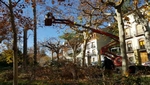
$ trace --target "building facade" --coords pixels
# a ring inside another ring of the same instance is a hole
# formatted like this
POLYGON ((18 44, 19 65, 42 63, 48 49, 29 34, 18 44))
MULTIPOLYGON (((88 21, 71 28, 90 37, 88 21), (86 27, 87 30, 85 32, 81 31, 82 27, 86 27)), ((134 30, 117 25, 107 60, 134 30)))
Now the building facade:
MULTIPOLYGON (((135 22, 135 15, 131 13, 127 17, 130 19, 126 21, 124 21, 125 36, 126 48, 129 64, 136 64, 140 62, 140 63, 144 63, 144 62, 148 61, 148 57, 145 46, 145 42, 144 29, 142 25, 135 22)), ((111 39, 107 36, 101 34, 95 33, 94 34, 93 32, 92 37, 87 44, 86 51, 85 61, 88 66, 88 62, 90 62, 90 64, 96 64, 100 61, 103 61, 103 57, 100 53, 100 49, 104 46, 109 43, 111 39)), ((82 62, 83 54, 82 49, 83 51, 83 45, 81 45, 81 54, 80 52, 78 56, 77 55, 77 60, 79 60, 81 64, 82 62)), ((109 29, 103 29, 105 31, 109 29)), ((112 48, 115 49, 117 48, 112 48)))
POLYGON ((125 21, 125 36, 126 40, 124 41, 126 41, 126 45, 127 55, 130 63, 134 63, 136 64, 140 62, 143 63, 149 60, 148 59, 147 53, 145 47, 145 42, 144 29, 142 25, 135 22, 135 18, 134 14, 130 14, 129 16, 128 14, 129 21, 125 21))
MULTIPOLYGON (((106 35, 96 33, 92 33, 91 39, 88 41, 86 49, 85 60, 86 65, 96 65, 100 63, 100 61, 103 61, 104 60, 102 55, 100 53, 101 48, 110 42, 111 38, 110 40, 109 36, 104 36, 106 35)), ((77 56, 77 60, 81 61, 79 62, 82 63, 83 49, 83 43, 81 46, 81 53, 77 56)), ((104 31, 110 31, 107 29, 101 29, 104 31)))

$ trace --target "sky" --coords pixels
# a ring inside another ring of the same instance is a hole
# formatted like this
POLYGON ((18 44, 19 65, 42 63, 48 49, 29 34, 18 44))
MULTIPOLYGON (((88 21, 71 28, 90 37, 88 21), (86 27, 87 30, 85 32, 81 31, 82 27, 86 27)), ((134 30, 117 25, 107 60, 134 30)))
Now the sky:
MULTIPOLYGON (((53 37, 58 38, 61 34, 62 36, 62 30, 57 28, 56 30, 54 27, 55 26, 44 26, 44 20, 45 16, 48 11, 44 9, 47 9, 44 7, 39 7, 37 6, 36 10, 37 8, 37 42, 42 42, 49 38, 53 37), (42 26, 43 27, 39 26, 39 22, 41 24, 42 22, 42 26), (43 10, 45 11, 39 14, 38 12, 44 11, 43 10)), ((33 47, 34 43, 34 35, 33 30, 29 30, 28 33, 28 47, 33 47)), ((33 18, 33 12, 31 8, 33 7, 30 7, 25 10, 26 11, 25 14, 27 16, 29 16, 33 18)), ((50 3, 50 7, 52 5, 50 1, 49 5, 50 3)))
MULTIPOLYGON (((62 35, 64 30, 67 30, 65 28, 63 29, 58 29, 58 26, 56 29, 55 26, 43 26, 41 27, 37 25, 37 41, 41 42, 51 37, 53 37, 57 38, 61 35, 62 35)), ((28 47, 33 47, 34 39, 33 38, 34 36, 33 31, 29 30, 28 33, 28 47)), ((39 15, 38 12, 37 15, 38 20, 40 20, 40 23, 44 24, 44 20, 45 16, 46 13, 50 11, 44 10, 46 11, 42 12, 43 13, 39 15)), ((60 7, 58 8, 64 11, 66 10, 64 6, 65 5, 61 5, 57 6, 58 4, 57 3, 55 4, 50 3, 52 2, 48 2, 46 3, 50 6, 55 6, 56 4, 56 7, 60 7)), ((33 18, 33 13, 31 7, 27 9, 25 14, 28 16, 32 16, 33 18)), ((41 9, 42 9, 42 10, 47 8, 42 7, 37 7, 37 12, 41 9)), ((78 0, 74 0, 77 2, 78 2, 78 0)), ((52 9, 55 10, 57 9, 52 9)), ((72 8, 71 10, 73 11, 72 8)), ((37 20, 38 23, 37 24, 39 23, 37 20)), ((77 8, 77 5, 76 6, 77 8)))
MULTIPOLYGON (((37 31, 37 41, 42 42, 47 39, 51 37, 53 37, 58 38, 61 34, 62 36, 63 31, 62 33, 63 30, 54 29, 54 28, 50 26, 45 26, 47 27, 40 28, 36 27, 38 28, 37 31)), ((30 30, 28 32, 28 47, 32 47, 34 42, 34 38, 33 40, 34 36, 33 32, 34 31, 30 30)))

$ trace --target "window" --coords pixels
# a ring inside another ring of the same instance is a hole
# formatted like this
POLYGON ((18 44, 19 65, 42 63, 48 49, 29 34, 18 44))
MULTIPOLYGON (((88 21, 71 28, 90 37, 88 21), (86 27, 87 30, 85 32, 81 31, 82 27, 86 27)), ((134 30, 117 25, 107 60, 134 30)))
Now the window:
POLYGON ((130 30, 131 29, 127 28, 125 30, 125 36, 126 38, 130 38, 131 36, 130 30))
POLYGON ((132 47, 132 43, 131 42, 127 42, 127 50, 129 51, 133 51, 132 47))
POLYGON ((91 59, 94 61, 92 62, 95 62, 95 58, 91 59))
POLYGON ((93 42, 92 41, 91 48, 95 48, 95 42, 93 42))
POLYGON ((129 28, 126 28, 125 31, 125 35, 128 36, 129 34, 129 28))
POLYGON ((87 47, 85 48, 90 49, 90 44, 87 44, 87 47))
POLYGON ((93 33, 93 36, 91 37, 96 38, 96 33, 93 33))
POLYGON ((140 24, 136 26, 137 34, 138 35, 144 34, 144 31, 142 25, 141 26, 140 24))
POLYGON ((96 55, 96 52, 94 48, 92 51, 93 56, 94 55, 96 55))
POLYGON ((143 39, 140 39, 139 41, 139 45, 140 49, 145 49, 145 43, 143 39))
POLYGON ((134 62, 134 58, 133 57, 129 57, 128 59, 130 63, 133 63, 134 62))
POLYGON ((112 48, 111 47, 111 52, 115 53, 119 52, 118 48, 116 47, 112 48))

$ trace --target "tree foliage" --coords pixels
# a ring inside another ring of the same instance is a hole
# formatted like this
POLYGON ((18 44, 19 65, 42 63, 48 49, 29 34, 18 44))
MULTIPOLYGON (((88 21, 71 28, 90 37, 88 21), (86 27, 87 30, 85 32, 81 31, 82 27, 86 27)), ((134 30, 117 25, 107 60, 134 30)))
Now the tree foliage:
MULTIPOLYGON (((13 50, 9 49, 8 50, 4 50, 2 53, 3 59, 4 62, 5 60, 8 64, 13 63, 13 50)), ((18 51, 18 57, 19 55, 18 59, 18 63, 20 63, 21 65, 22 61, 22 52, 20 51, 18 51)))
POLYGON ((60 37, 60 38, 65 40, 65 42, 66 46, 65 44, 66 48, 71 48, 73 52, 71 56, 72 57, 74 58, 74 63, 76 63, 76 57, 80 52, 81 50, 78 49, 81 47, 81 43, 82 44, 84 39, 83 38, 83 34, 78 32, 75 32, 71 31, 73 32, 68 33, 70 32, 65 33, 61 36, 60 37))
POLYGON ((1 34, 0 38, 0 42, 2 42, 4 40, 11 39, 12 37, 12 33, 8 31, 11 31, 10 23, 8 19, 8 11, 6 7, 4 7, 6 6, 1 3, 0 4, 1 8, 0 9, 1 14, 0 15, 1 15, 0 20, 0 36, 1 34), (5 9, 5 10, 4 11, 4 9, 5 9))

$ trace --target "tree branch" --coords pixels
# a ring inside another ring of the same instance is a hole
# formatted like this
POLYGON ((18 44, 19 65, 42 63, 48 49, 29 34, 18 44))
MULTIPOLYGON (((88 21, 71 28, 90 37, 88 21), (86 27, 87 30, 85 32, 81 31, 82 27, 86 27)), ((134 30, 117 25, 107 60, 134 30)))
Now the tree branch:
POLYGON ((87 1, 85 1, 80 3, 86 3, 91 7, 94 9, 100 9, 96 7, 91 4, 87 1))
POLYGON ((9 7, 4 1, 0 0, 0 2, 4 4, 5 6, 9 8, 9 7))
POLYGON ((116 8, 120 7, 123 3, 125 1, 123 0, 119 0, 119 1, 115 3, 115 2, 108 1, 108 0, 104 2, 105 1, 101 0, 101 2, 107 5, 112 6, 116 8))
POLYGON ((15 3, 17 4, 22 0, 19 0, 15 3))

